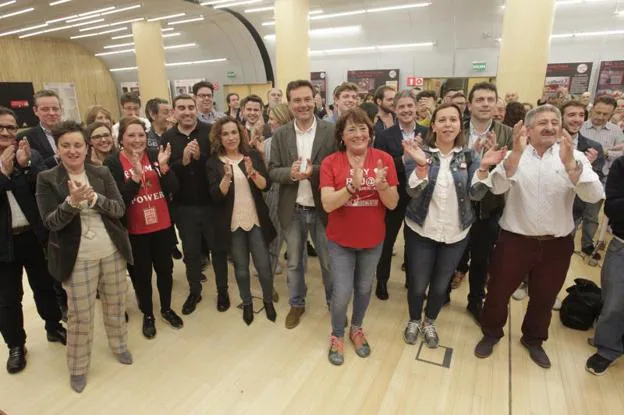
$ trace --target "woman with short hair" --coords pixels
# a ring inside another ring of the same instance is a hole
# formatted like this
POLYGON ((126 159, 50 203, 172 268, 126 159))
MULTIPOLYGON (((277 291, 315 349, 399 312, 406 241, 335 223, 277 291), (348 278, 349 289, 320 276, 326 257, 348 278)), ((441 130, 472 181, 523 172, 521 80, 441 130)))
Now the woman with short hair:
POLYGON ((88 125, 86 133, 87 135, 87 141, 89 146, 87 156, 85 162, 91 164, 101 166, 106 158, 113 154, 117 154, 118 150, 114 143, 111 126, 104 122, 97 121, 88 125))

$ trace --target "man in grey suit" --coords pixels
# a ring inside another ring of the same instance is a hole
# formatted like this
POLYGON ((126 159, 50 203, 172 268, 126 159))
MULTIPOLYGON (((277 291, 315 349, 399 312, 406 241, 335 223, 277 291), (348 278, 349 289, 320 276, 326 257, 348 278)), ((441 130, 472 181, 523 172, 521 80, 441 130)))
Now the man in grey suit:
POLYGON ((292 329, 298 325, 305 308, 306 287, 304 273, 304 251, 308 234, 310 234, 319 257, 327 304, 329 306, 332 290, 332 280, 330 275, 325 227, 327 218, 320 201, 319 178, 320 165, 324 158, 337 150, 334 134, 334 126, 330 123, 317 119, 314 115, 314 87, 308 80, 297 80, 289 82, 286 92, 288 103, 295 119, 277 130, 272 139, 269 173, 271 180, 280 184, 278 208, 278 217, 287 246, 288 262, 288 282, 291 308, 285 322, 286 328, 292 329))

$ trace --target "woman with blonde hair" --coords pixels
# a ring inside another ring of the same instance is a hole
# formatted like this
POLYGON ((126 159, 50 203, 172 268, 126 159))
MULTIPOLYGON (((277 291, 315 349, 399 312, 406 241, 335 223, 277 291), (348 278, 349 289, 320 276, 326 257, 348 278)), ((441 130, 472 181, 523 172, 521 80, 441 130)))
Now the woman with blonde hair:
POLYGON ((103 106, 99 105, 92 105, 89 109, 86 115, 85 120, 86 125, 88 126, 95 122, 101 122, 107 124, 112 129, 113 122, 112 115, 110 111, 103 106))

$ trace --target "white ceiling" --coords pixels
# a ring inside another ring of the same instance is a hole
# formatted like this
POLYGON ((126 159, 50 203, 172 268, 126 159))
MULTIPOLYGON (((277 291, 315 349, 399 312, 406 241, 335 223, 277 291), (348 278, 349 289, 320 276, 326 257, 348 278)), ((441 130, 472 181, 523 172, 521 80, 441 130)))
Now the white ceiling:
MULTIPOLYGON (((55 6, 49 6, 50 0, 17 0, 14 4, 0 7, 0 15, 33 7, 34 11, 0 20, 0 33, 22 29, 56 19, 113 6, 118 9, 139 4, 140 8, 78 21, 74 24, 100 19, 105 21, 39 35, 67 39, 72 36, 108 30, 112 28, 127 28, 111 34, 72 40, 95 53, 114 50, 103 48, 107 45, 132 42, 132 38, 115 40, 111 37, 131 33, 131 23, 90 31, 79 31, 96 25, 109 24, 136 18, 151 18, 178 13, 187 14, 169 21, 204 16, 204 21, 169 26, 167 20, 162 20, 163 28, 174 28, 174 32, 180 32, 180 36, 164 39, 165 46, 196 43, 195 47, 166 51, 167 62, 223 58, 235 63, 242 77, 250 82, 263 80, 264 74, 257 48, 243 26, 229 13, 182 0, 108 0, 100 1, 74 0, 55 6)), ((341 26, 361 26, 360 33, 310 39, 310 50, 365 46, 373 44, 397 44, 434 41, 441 54, 451 50, 486 48, 498 48, 496 39, 500 36, 504 11, 501 7, 503 0, 431 0, 432 6, 311 21, 311 29, 341 26)), ((554 33, 624 29, 624 17, 615 16, 615 10, 624 10, 624 0, 574 0, 582 4, 561 5, 557 9, 554 33)), ((422 2, 427 0, 310 0, 310 10, 322 9, 324 14, 422 2)), ((262 36, 274 33, 274 27, 261 25, 272 18, 273 12, 244 13, 245 9, 273 5, 273 0, 263 0, 256 4, 236 6, 231 9, 244 15, 256 28, 262 36)), ((110 68, 135 66, 134 53, 101 57, 110 68)), ((71 24, 60 20, 43 28, 29 30, 17 36, 71 24)), ((273 40, 264 40, 269 52, 273 55, 273 40)), ((0 0, 1 5, 9 0, 0 0)), ((526 30, 531 30, 529 21, 526 30)))

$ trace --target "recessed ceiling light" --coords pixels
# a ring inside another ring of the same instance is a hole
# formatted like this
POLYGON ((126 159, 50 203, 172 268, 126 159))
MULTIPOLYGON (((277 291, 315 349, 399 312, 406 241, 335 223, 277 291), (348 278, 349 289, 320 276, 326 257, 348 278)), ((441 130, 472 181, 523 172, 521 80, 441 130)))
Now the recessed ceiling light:
POLYGON ((70 2, 72 0, 58 0, 49 3, 49 6, 54 6, 70 2))
POLYGON ((6 32, 0 33, 0 37, 15 34, 24 32, 28 31, 45 27, 49 25, 46 23, 42 24, 37 25, 14 30, 6 32))
POLYGON ((13 12, 2 15, 0 15, 0 19, 2 19, 18 15, 30 12, 35 10, 33 7, 29 8, 13 12))
POLYGON ((168 22, 168 25, 175 25, 193 22, 199 21, 203 21, 204 20, 204 16, 200 16, 198 17, 181 20, 174 21, 168 22))
POLYGON ((164 16, 153 18, 147 19, 148 22, 151 22, 164 20, 177 17, 181 17, 186 15, 186 13, 177 13, 175 14, 164 16))

